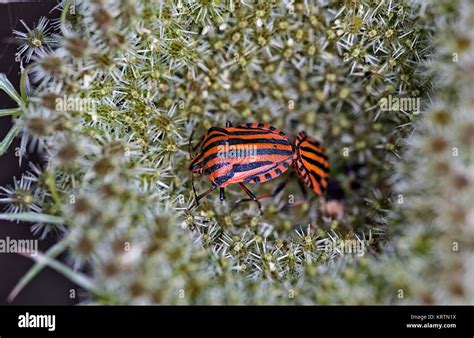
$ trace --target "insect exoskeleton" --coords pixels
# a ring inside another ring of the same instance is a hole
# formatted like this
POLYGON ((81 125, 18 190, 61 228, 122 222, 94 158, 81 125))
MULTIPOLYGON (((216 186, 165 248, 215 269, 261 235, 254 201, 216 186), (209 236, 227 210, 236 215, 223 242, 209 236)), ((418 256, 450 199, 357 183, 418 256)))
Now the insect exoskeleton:
POLYGON ((320 196, 324 195, 328 184, 329 174, 329 166, 328 157, 325 152, 324 148, 319 141, 315 138, 307 136, 305 132, 301 131, 298 135, 295 144, 295 148, 296 158, 294 162, 294 165, 301 181, 317 195, 320 196))
MULTIPOLYGON (((192 172, 207 176, 213 185, 210 189, 196 197, 196 205, 204 197, 218 187, 220 188, 220 196, 223 201, 224 197, 224 187, 233 184, 239 184, 249 197, 256 202, 261 210, 261 206, 258 200, 245 184, 254 184, 266 182, 279 176, 289 169, 296 157, 292 143, 284 132, 267 124, 259 123, 248 123, 234 127, 228 122, 225 128, 213 127, 209 129, 195 148, 200 146, 200 150, 194 157, 189 168, 192 172)), ((191 152, 191 138, 190 140, 190 154, 191 152)))

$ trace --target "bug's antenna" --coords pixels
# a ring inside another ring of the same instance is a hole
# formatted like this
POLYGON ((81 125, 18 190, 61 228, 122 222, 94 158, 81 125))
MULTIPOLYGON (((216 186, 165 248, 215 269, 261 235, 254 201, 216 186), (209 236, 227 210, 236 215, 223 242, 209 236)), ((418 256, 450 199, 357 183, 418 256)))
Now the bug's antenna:
MULTIPOLYGON (((192 129, 188 142, 188 147, 189 157, 191 161, 193 159, 192 148, 192 141, 195 129, 195 126, 193 125, 192 129)), ((194 201, 193 206, 197 201, 197 194, 194 183, 194 174, 195 173, 191 172, 191 180, 193 192, 195 197, 195 203, 194 201)))
POLYGON ((191 134, 189 138, 188 144, 188 148, 190 159, 191 161, 192 159, 192 139, 194 134, 195 128, 195 127, 194 125, 191 133, 191 134))
POLYGON ((192 187, 195 198, 195 202, 196 204, 198 203, 197 198, 198 200, 198 196, 195 188, 194 181, 194 173, 192 173, 191 184, 192 182, 192 187))

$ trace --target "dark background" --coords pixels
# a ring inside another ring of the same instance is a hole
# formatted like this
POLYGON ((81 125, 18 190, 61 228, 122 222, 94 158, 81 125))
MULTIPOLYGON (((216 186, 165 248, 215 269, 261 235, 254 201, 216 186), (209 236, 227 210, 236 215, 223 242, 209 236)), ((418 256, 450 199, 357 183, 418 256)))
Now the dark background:
MULTIPOLYGON (((12 303, 8 303, 6 299, 11 290, 32 265, 32 260, 15 254, 0 253, 0 305, 10 304, 23 305, 60 305, 77 303, 78 288, 52 269, 46 268, 31 281, 12 303), (76 300, 68 298, 71 289, 76 289, 76 300)), ((20 64, 15 61, 15 55, 18 45, 12 34, 13 29, 26 31, 20 21, 21 19, 32 29, 42 15, 51 19, 58 18, 58 10, 50 11, 57 5, 57 1, 46 1, 12 2, 8 4, 0 3, 0 73, 5 73, 14 86, 18 91, 19 85, 19 78, 20 64)), ((28 168, 28 163, 38 161, 38 156, 34 154, 23 160, 20 168, 18 159, 15 155, 15 148, 20 144, 17 138, 7 153, 0 158, 0 186, 13 184, 13 176, 20 178, 23 171, 28 168)), ((0 221, 0 238, 32 239, 30 224, 22 223, 13 223, 0 221)), ((0 122, 0 141, 4 138, 11 127, 11 117, 1 117, 0 122)), ((16 103, 0 90, 0 109, 15 107, 16 103)), ((38 242, 38 249, 43 252, 55 243, 55 238, 51 236, 38 242)), ((3 212, 5 205, 0 204, 0 212, 3 212)))

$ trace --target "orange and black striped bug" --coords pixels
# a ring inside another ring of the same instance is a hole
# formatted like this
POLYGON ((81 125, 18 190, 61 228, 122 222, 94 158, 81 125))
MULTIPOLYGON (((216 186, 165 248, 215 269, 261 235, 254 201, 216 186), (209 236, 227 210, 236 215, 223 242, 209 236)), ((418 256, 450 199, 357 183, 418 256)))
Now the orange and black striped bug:
MULTIPOLYGON (((221 200, 225 200, 224 188, 229 185, 238 183, 245 193, 249 196, 249 200, 255 201, 262 213, 261 205, 258 198, 247 188, 245 184, 254 184, 266 182, 279 176, 290 168, 296 156, 293 145, 284 132, 267 124, 259 123, 248 123, 234 127, 228 121, 225 128, 213 127, 209 129, 195 148, 201 146, 200 150, 194 157, 189 168, 191 172, 207 176, 211 181, 213 187, 198 196, 193 184, 193 190, 196 197, 195 204, 198 205, 201 199, 219 187, 221 200)), ((189 141, 190 155, 192 152, 192 133, 189 141)))
MULTIPOLYGON (((219 187, 221 200, 225 199, 224 188, 229 185, 238 183, 249 197, 235 202, 255 201, 262 213, 260 199, 275 197, 285 187, 292 175, 288 176, 286 180, 278 185, 272 194, 256 197, 244 184, 251 184, 262 183, 280 176, 292 166, 296 169, 299 179, 300 186, 306 200, 307 196, 304 184, 308 187, 318 196, 322 196, 327 188, 329 173, 328 158, 322 146, 315 138, 309 137, 302 131, 298 135, 294 146, 284 132, 266 124, 258 123, 249 123, 234 127, 228 121, 225 128, 213 127, 208 130, 194 150, 201 146, 200 150, 192 159, 189 169, 194 173, 207 176, 211 181, 213 187, 198 196, 194 186, 194 175, 192 185, 196 199, 194 204, 198 205, 200 200, 219 187), (235 156, 227 156, 229 151, 239 150, 239 148, 245 147, 243 153, 237 152, 235 156)), ((192 153, 192 133, 189 142, 189 152, 192 153)))

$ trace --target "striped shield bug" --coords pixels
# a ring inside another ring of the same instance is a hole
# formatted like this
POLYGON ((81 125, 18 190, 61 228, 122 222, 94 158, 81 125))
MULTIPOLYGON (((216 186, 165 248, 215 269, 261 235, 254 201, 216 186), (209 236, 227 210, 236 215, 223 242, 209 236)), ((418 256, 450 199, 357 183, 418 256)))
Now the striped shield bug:
MULTIPOLYGON (((198 205, 200 200, 217 188, 220 188, 220 199, 225 200, 224 188, 231 184, 239 184, 251 201, 256 202, 261 213, 261 205, 258 198, 249 190, 245 184, 254 184, 266 182, 279 176, 289 169, 296 157, 293 145, 284 132, 267 124, 259 123, 248 123, 234 127, 228 121, 225 128, 211 127, 196 146, 196 150, 200 145, 200 150, 192 159, 189 169, 193 174, 205 175, 209 178, 212 184, 210 189, 197 196, 193 181, 192 181, 195 198, 195 204, 198 205)), ((189 142, 190 154, 192 154, 192 133, 189 142)))

